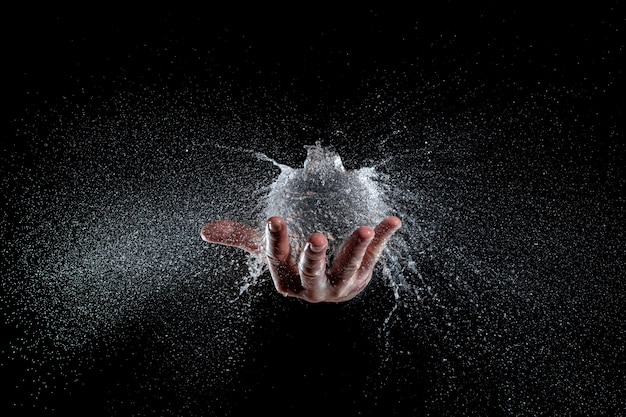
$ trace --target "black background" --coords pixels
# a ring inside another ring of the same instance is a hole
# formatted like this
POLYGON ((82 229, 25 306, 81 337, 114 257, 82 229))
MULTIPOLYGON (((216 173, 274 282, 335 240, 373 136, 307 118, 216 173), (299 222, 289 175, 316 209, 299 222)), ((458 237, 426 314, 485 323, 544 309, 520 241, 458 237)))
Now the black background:
MULTIPOLYGON (((601 172, 605 165, 618 165, 624 155, 623 129, 624 101, 623 89, 624 13, 619 3, 554 6, 539 4, 520 6, 489 4, 478 7, 445 3, 440 6, 401 8, 354 8, 211 6, 206 10, 133 10, 103 6, 69 11, 29 9, 3 13, 1 30, 3 79, 2 150, 5 156, 38 146, 24 125, 45 129, 45 120, 32 122, 32 115, 56 114, 58 107, 83 105, 106 98, 114 92, 146 87, 175 91, 191 85, 197 89, 226 88, 233 96, 261 90, 288 97, 323 127, 326 114, 359 97, 383 75, 415 72, 451 83, 440 96, 439 106, 452 109, 475 104, 488 96, 492 102, 516 96, 522 90, 540 92, 547 88, 569 92, 564 97, 565 119, 575 117, 582 127, 594 126, 595 141, 571 146, 579 160, 601 172)), ((368 406, 356 406, 350 381, 366 374, 369 358, 368 340, 356 330, 348 332, 339 324, 328 329, 326 319, 336 316, 341 307, 323 306, 313 309, 301 306, 289 311, 295 315, 257 328, 259 363, 244 370, 241 377, 249 389, 225 395, 224 414, 253 405, 268 411, 323 410, 326 403, 345 413, 368 411, 368 406), (310 361, 301 369, 288 368, 274 376, 275 365, 285 361, 285 351, 360 352, 349 357, 338 355, 310 361), (334 337, 314 338, 325 331, 334 337), (302 372, 318 376, 302 380, 302 372), (282 327, 292 329, 283 336, 282 327)), ((58 410, 81 410, 95 416, 111 395, 132 404, 132 394, 111 387, 135 370, 121 359, 106 362, 105 371, 87 373, 76 391, 46 400, 58 410)), ((413 415, 420 409, 421 378, 414 385, 396 387, 405 404, 396 404, 393 398, 372 398, 369 411, 413 415)), ((615 194, 623 190, 622 177, 613 173, 610 180, 615 194)), ((154 400, 153 408, 182 406, 167 399, 154 400)), ((10 372, 21 372, 18 365, 2 374, 8 388, 13 385, 10 372)), ((426 359, 411 366, 429 370, 426 359)))
POLYGON ((561 87, 576 89, 591 113, 601 113, 601 117, 617 118, 621 107, 621 45, 619 34, 624 21, 618 3, 594 6, 561 6, 532 4, 522 7, 501 5, 475 6, 445 3, 439 6, 416 6, 412 8, 376 8, 256 7, 213 7, 203 13, 196 10, 174 11, 154 9, 138 10, 107 8, 88 10, 19 10, 3 16, 4 102, 9 120, 23 115, 25 107, 69 99, 78 101, 130 87, 134 80, 163 87, 183 88, 187 82, 209 87, 219 79, 225 80, 237 92, 262 87, 294 97, 307 108, 312 109, 355 98, 365 82, 383 73, 420 72, 443 80, 456 78, 464 81, 451 92, 446 104, 453 105, 455 97, 479 85, 495 88, 504 95, 507 89, 561 87))
POLYGON ((564 123, 577 122, 583 127, 594 126, 595 137, 589 148, 575 151, 596 158, 592 163, 600 167, 623 152, 621 141, 623 110, 623 44, 619 36, 624 14, 618 2, 591 6, 543 4, 512 6, 488 3, 477 6, 448 3, 410 7, 351 8, 346 6, 329 9, 313 7, 258 7, 212 6, 205 14, 194 10, 174 11, 155 8, 135 10, 105 7, 88 10, 28 9, 5 14, 2 27, 4 87, 3 96, 4 147, 23 146, 29 135, 19 135, 33 119, 50 119, 64 107, 88 105, 120 91, 140 91, 146 87, 165 92, 187 89, 231 91, 233 98, 270 93, 298 104, 297 113, 310 115, 321 128, 329 123, 328 114, 361 99, 366 91, 385 87, 385 78, 396 77, 391 83, 416 83, 412 75, 441 84, 435 106, 454 111, 489 101, 496 106, 520 95, 550 95, 553 90, 562 96, 564 123))

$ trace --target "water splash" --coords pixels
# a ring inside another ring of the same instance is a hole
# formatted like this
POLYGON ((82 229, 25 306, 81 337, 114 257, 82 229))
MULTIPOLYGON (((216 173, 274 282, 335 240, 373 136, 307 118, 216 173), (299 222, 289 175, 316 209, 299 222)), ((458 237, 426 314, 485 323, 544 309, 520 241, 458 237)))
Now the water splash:
POLYGON ((329 253, 333 253, 339 244, 360 225, 374 227, 391 213, 384 192, 385 185, 379 181, 380 177, 373 168, 362 168, 354 170, 346 170, 339 155, 330 147, 322 147, 319 142, 313 146, 307 146, 307 157, 302 168, 293 168, 280 164, 281 173, 272 185, 268 194, 263 200, 264 206, 261 222, 272 216, 280 216, 284 218, 292 235, 292 242, 298 244, 305 241, 308 236, 317 231, 325 234, 329 242, 329 253))
POLYGON ((518 133, 515 119, 508 129, 502 119, 484 136, 473 124, 452 123, 449 117, 434 128, 385 118, 375 132, 390 131, 387 143, 373 132, 368 139, 386 160, 347 170, 337 151, 319 144, 308 146, 305 164, 280 163, 257 150, 282 159, 278 146, 257 132, 243 134, 233 143, 259 137, 244 150, 214 136, 221 126, 175 112, 165 125, 161 114, 149 119, 153 105, 107 120, 102 117, 68 137, 69 127, 55 143, 71 144, 38 156, 39 168, 15 169, 26 189, 13 204, 20 217, 14 224, 2 223, 5 268, 2 303, 11 304, 7 319, 18 335, 4 351, 28 364, 35 396, 54 395, 72 384, 82 371, 73 358, 80 357, 86 368, 103 358, 91 353, 98 344, 115 345, 118 352, 145 336, 137 361, 151 371, 157 363, 162 381, 146 375, 142 383, 176 387, 182 395, 216 395, 222 386, 239 387, 238 372, 258 347, 248 345, 249 333, 298 305, 297 300, 273 299, 274 291, 262 262, 232 248, 202 243, 196 233, 204 222, 220 218, 242 219, 261 228, 270 215, 286 217, 294 246, 316 230, 325 233, 334 247, 360 224, 372 226, 391 213, 401 218, 404 226, 392 237, 367 291, 342 309, 364 319, 355 321, 373 340, 376 367, 361 391, 380 400, 385 393, 411 400, 424 357, 430 361, 425 406, 428 410, 463 409, 488 396, 506 415, 551 413, 550 405, 532 402, 538 393, 562 402, 566 409, 588 412, 612 410, 621 405, 615 381, 622 377, 616 353, 624 343, 593 334, 615 330, 620 314, 623 235, 615 225, 624 215, 611 211, 613 202, 600 191, 580 194, 564 167, 550 167, 535 148, 517 150, 514 158, 502 149, 518 133))
MULTIPOLYGON (((306 145, 307 155, 302 168, 295 168, 282 164, 260 152, 254 153, 258 160, 271 163, 280 169, 280 173, 270 185, 264 188, 267 192, 259 200, 257 216, 257 225, 260 230, 265 230, 264 224, 271 216, 282 216, 287 224, 294 259, 302 249, 302 245, 311 234, 319 232, 325 235, 329 244, 326 262, 331 263, 338 248, 357 227, 364 225, 373 228, 385 218, 393 214, 388 193, 392 187, 386 182, 386 176, 379 172, 373 167, 364 167, 352 170, 346 169, 340 156, 332 146, 323 146, 319 140, 315 145, 306 145)), ((403 267, 398 266, 400 260, 409 260, 409 265, 413 265, 408 245, 404 241, 385 247, 377 269, 382 271, 382 278, 391 288, 397 303, 401 300, 400 291, 404 281, 403 267), (398 253, 399 248, 403 250, 403 254, 398 253)), ((241 295, 261 282, 260 278, 267 270, 263 254, 249 254, 247 259, 249 275, 243 278, 239 295, 234 301, 239 300, 241 295)), ((387 318, 387 323, 396 307, 394 305, 387 318)), ((392 239, 404 240, 399 234, 392 239)), ((236 152, 251 152, 239 148, 236 152)), ((261 240, 259 247, 265 248, 261 240)))

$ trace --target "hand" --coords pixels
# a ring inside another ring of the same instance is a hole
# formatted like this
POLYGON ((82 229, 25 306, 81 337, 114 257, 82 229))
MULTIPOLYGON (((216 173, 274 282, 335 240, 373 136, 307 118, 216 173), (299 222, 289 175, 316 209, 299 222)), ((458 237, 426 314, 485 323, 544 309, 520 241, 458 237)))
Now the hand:
POLYGON ((392 216, 385 219, 373 229, 366 226, 358 227, 338 250, 337 256, 330 268, 326 269, 326 254, 329 242, 322 233, 315 233, 310 236, 297 258, 297 262, 293 260, 285 219, 276 216, 269 218, 265 235, 260 231, 248 225, 232 220, 220 220, 205 224, 201 230, 201 236, 205 241, 239 248, 251 253, 265 256, 277 291, 286 296, 297 297, 312 303, 323 302, 344 302, 353 298, 366 288, 371 279, 374 267, 390 237, 401 227, 402 223, 399 218, 392 216), (264 242, 265 251, 262 246, 264 242))

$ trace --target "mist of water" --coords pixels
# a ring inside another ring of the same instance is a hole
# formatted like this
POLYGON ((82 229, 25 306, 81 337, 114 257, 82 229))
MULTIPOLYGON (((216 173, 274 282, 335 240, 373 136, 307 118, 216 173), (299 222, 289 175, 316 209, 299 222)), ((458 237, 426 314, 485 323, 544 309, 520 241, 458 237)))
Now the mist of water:
MULTIPOLYGON (((507 414, 566 412, 599 413, 620 407, 618 343, 608 337, 620 321, 621 234, 615 228, 617 215, 603 192, 581 192, 573 180, 575 173, 550 165, 538 149, 520 149, 513 159, 497 143, 521 136, 504 128, 505 120, 492 130, 477 118, 435 123, 418 122, 400 112, 368 135, 368 158, 358 157, 361 138, 341 143, 343 152, 320 143, 305 146, 306 157, 291 148, 289 155, 276 146, 268 152, 269 134, 245 127, 184 113, 150 115, 151 106, 126 106, 110 119, 98 118, 52 133, 65 139, 34 148, 37 165, 8 171, 23 162, 6 163, 10 186, 20 190, 12 204, 16 221, 3 221, 5 271, 2 284, 6 321, 15 332, 3 353, 10 361, 28 364, 28 379, 20 389, 30 390, 32 403, 80 383, 80 373, 102 359, 89 353, 101 347, 142 343, 140 363, 150 364, 151 376, 135 375, 152 385, 175 386, 183 396, 218 392, 236 382, 239 368, 253 352, 246 339, 262 301, 278 302, 262 261, 231 248, 205 244, 197 235, 203 223, 222 218, 240 219, 261 228, 268 217, 279 214, 287 220, 294 249, 316 230, 326 234, 333 250, 359 225, 374 226, 389 214, 402 218, 403 228, 392 238, 377 268, 370 288, 349 307, 362 312, 380 309, 369 321, 371 336, 380 343, 378 372, 371 375, 367 387, 373 397, 392 381, 400 392, 413 383, 421 353, 430 352, 433 385, 425 400, 427 409, 464 408, 488 397, 507 414), (251 139, 249 148, 236 150, 233 142, 251 139), (535 401, 536 397, 553 398, 554 402, 535 401)), ((302 123, 296 120, 290 128, 300 132, 302 123)))

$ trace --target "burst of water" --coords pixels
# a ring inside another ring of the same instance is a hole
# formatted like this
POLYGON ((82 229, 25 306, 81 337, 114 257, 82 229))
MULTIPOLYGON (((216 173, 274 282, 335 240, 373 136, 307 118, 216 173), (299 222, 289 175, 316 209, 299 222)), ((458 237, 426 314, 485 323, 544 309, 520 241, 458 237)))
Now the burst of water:
POLYGON ((332 149, 323 147, 318 143, 314 146, 307 146, 308 154, 303 168, 295 169, 281 164, 281 173, 272 185, 269 194, 264 198, 265 206, 262 214, 264 219, 274 216, 283 216, 292 234, 292 241, 301 243, 313 232, 322 232, 327 236, 331 253, 357 226, 362 225, 373 227, 389 214, 390 210, 385 199, 382 184, 377 181, 377 174, 373 168, 363 168, 355 170, 346 170, 339 155, 332 149))
MULTIPOLYGON (((101 344, 117 353, 141 341, 137 362, 154 373, 132 375, 147 386, 172 386, 180 396, 221 395, 221 387, 238 386, 238 371, 255 358, 256 346, 248 346, 249 333, 297 305, 274 294, 261 262, 231 248, 203 244, 196 233, 204 222, 220 218, 242 219, 261 227, 270 215, 286 217, 294 246, 314 231, 323 231, 335 247, 359 224, 373 226, 390 213, 403 219, 403 227, 391 240, 366 294, 342 309, 364 319, 357 324, 383 348, 372 353, 378 366, 361 388, 367 395, 412 398, 411 384, 421 375, 421 359, 429 359, 429 388, 424 405, 430 409, 462 409, 485 397, 509 414, 551 412, 550 404, 532 403, 536 395, 558 399, 567 409, 588 412, 614 409, 620 405, 615 383, 620 377, 617 341, 593 335, 610 333, 619 318, 622 233, 612 227, 620 215, 610 211, 612 202, 601 192, 582 194, 569 181, 575 174, 543 164, 536 149, 518 151, 513 159, 497 147, 517 132, 498 119, 499 135, 488 136, 458 121, 425 127, 398 113, 385 130, 405 148, 385 153, 386 169, 374 165, 346 170, 338 152, 318 144, 309 147, 304 167, 279 163, 255 150, 266 150, 263 135, 248 151, 236 152, 214 136, 219 127, 193 116, 148 119, 149 107, 75 130, 75 137, 62 137, 72 145, 39 156, 40 169, 18 170, 26 187, 14 203, 18 220, 12 225, 3 222, 5 274, 2 284, 9 322, 17 331, 7 350, 10 357, 28 364, 30 376, 36 396, 54 395, 80 377, 81 371, 101 359, 94 351, 101 344), (416 146, 415 136, 428 138, 416 146), (485 385, 475 385, 478 375, 485 385)), ((369 139, 387 147, 374 133, 369 139)))

